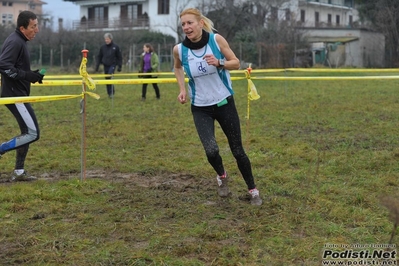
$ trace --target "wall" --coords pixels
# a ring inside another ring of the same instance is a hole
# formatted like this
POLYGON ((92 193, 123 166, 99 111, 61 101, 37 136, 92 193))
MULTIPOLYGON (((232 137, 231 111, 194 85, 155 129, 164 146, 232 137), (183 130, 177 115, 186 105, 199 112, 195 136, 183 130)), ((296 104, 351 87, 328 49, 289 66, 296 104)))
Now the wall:
POLYGON ((170 5, 169 14, 167 15, 158 14, 158 0, 150 0, 143 4, 143 13, 145 10, 148 14, 150 19, 150 26, 153 31, 161 32, 173 36, 178 42, 179 37, 177 31, 181 26, 180 25, 179 15, 182 10, 189 7, 196 7, 196 2, 199 1, 191 0, 170 0, 170 5))
MULTIPOLYGON (((345 44, 345 61, 344 66, 353 67, 383 67, 385 62, 385 55, 384 51, 385 47, 385 39, 383 34, 360 29, 345 29, 336 28, 328 30, 322 29, 307 29, 306 34, 308 36, 318 36, 327 38, 330 37, 357 37, 358 40, 347 42, 345 44)), ((331 62, 335 60, 330 57, 331 62)))
POLYGON ((385 38, 383 34, 366 31, 361 31, 361 35, 359 48, 360 58, 362 58, 362 62, 364 67, 383 67, 385 64, 384 52, 385 48, 385 38))

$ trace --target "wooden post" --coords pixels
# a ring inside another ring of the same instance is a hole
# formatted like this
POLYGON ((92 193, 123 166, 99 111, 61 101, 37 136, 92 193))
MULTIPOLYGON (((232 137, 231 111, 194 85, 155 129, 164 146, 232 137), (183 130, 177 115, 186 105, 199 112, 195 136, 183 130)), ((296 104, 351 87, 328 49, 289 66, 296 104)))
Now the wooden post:
MULTIPOLYGON (((83 79, 82 83, 83 97, 81 101, 81 105, 82 123, 81 147, 81 180, 85 180, 86 176, 86 125, 86 96, 85 91, 86 93, 86 85, 83 79)), ((82 56, 87 59, 89 50, 84 49, 83 51, 82 49, 82 56)))

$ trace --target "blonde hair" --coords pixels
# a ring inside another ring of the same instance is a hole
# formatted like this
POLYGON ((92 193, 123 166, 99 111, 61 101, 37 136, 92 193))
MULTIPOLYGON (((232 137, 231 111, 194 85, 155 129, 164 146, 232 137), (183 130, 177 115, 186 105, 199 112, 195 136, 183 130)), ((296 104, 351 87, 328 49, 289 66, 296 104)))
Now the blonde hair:
POLYGON ((210 33, 216 30, 212 21, 208 18, 203 15, 202 14, 198 9, 194 8, 187 8, 181 12, 179 17, 181 18, 184 15, 194 15, 198 21, 203 20, 204 22, 204 30, 210 33))

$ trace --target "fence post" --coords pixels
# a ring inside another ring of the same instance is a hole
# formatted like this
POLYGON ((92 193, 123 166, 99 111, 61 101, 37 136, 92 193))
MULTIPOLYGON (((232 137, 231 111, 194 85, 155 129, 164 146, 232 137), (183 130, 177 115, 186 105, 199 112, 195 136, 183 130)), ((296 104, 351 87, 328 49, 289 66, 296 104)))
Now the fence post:
POLYGON ((61 43, 60 52, 60 60, 61 66, 63 69, 64 64, 63 63, 63 46, 61 43))
POLYGON ((53 65, 53 59, 54 53, 53 49, 50 49, 50 67, 54 66, 53 65))
MULTIPOLYGON (((81 143, 81 180, 85 180, 86 176, 86 125, 86 84, 83 79, 82 83, 83 97, 81 101, 81 106, 82 122, 81 143)), ((89 50, 84 49, 83 51, 82 49, 82 56, 87 59, 89 50)))
POLYGON ((128 66, 129 72, 132 72, 132 46, 129 46, 129 53, 128 62, 128 66))
POLYGON ((158 52, 157 53, 159 58, 159 62, 157 71, 160 71, 160 67, 162 62, 161 51, 160 43, 158 43, 158 52))
POLYGON ((132 69, 134 73, 135 67, 134 60, 136 57, 136 52, 135 54, 136 48, 136 44, 133 44, 133 57, 132 61, 133 69, 132 69))
POLYGON ((40 46, 39 51, 39 65, 42 66, 42 44, 40 44, 39 48, 40 46))

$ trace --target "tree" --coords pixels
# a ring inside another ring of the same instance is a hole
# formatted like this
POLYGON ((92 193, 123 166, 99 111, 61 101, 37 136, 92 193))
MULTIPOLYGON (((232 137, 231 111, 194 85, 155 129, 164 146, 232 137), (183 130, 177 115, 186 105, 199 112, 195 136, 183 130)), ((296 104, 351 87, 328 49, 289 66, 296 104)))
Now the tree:
POLYGON ((295 56, 295 50, 301 48, 302 43, 300 41, 301 32, 295 28, 294 21, 286 20, 285 17, 278 17, 279 14, 285 14, 288 7, 289 0, 282 0, 266 1, 262 0, 242 1, 237 2, 230 0, 217 1, 203 1, 199 8, 206 16, 212 20, 217 31, 229 41, 232 48, 242 60, 244 56, 247 62, 251 62, 260 67, 283 67, 290 66, 295 56))
POLYGON ((370 27, 375 30, 381 32, 385 35, 386 41, 387 61, 387 65, 391 67, 399 67, 399 53, 398 49, 399 35, 399 1, 395 0, 356 0, 356 3, 359 4, 359 14, 363 22, 370 21, 371 23, 370 27))

